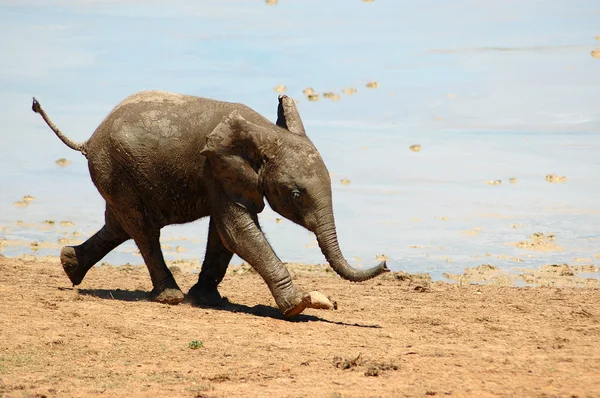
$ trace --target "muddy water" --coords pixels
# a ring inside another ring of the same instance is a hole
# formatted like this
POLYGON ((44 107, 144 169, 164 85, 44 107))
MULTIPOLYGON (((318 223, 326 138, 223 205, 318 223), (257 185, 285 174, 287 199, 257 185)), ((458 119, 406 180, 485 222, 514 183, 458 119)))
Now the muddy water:
MULTIPOLYGON (((597 19, 600 11, 592 2, 578 1, 552 6, 534 3, 466 2, 441 7, 431 2, 409 5, 398 2, 286 1, 270 6, 261 1, 153 2, 132 2, 55 0, 50 2, 22 1, 18 3, 0 1, 0 53, 5 55, 0 73, 0 110, 3 151, 0 160, 0 249, 4 255, 58 254, 62 245, 88 238, 103 224, 103 202, 90 181, 84 157, 66 148, 30 109, 30 97, 35 94, 57 125, 74 140, 85 140, 115 104, 132 92, 153 88, 246 103, 275 121, 279 85, 297 100, 307 131, 321 152, 332 174, 335 210, 342 250, 353 265, 370 265, 383 253, 393 269, 429 273, 435 278, 486 262, 502 269, 537 267, 547 263, 572 263, 582 258, 598 264, 600 251, 600 159, 599 60, 591 55, 599 47, 597 19), (553 250, 531 250, 513 245, 538 232, 555 234, 553 250), (322 98, 312 102, 302 92, 310 86, 322 98), (552 184, 545 179, 551 173, 568 179, 552 184), (409 147, 420 144, 418 153, 409 147), (36 199, 23 201, 25 194, 36 199)), ((324 261, 312 235, 267 209, 260 217, 274 249, 284 261, 319 263, 324 261)), ((163 230, 164 251, 168 259, 201 259, 204 251, 207 220, 163 230)), ((112 263, 142 263, 134 245, 128 242, 105 259, 112 263)))

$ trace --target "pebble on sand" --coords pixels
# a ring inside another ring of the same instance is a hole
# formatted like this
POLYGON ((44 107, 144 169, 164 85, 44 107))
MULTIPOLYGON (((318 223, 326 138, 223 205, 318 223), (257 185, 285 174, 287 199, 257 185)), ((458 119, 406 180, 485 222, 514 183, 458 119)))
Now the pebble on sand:
POLYGON ((273 88, 274 90, 275 91, 281 93, 285 93, 287 89, 285 85, 279 84, 281 85, 278 85, 273 88))
POLYGON ((410 150, 414 152, 418 152, 421 151, 421 147, 422 148, 420 144, 414 144, 409 147, 410 150))

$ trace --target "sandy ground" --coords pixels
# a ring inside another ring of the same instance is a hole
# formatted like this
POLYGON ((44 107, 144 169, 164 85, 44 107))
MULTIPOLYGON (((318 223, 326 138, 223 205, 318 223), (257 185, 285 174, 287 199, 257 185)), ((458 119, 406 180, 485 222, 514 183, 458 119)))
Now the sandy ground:
MULTIPOLYGON (((81 286, 72 289, 56 258, 0 258, 0 396, 13 397, 118 396, 221 397, 244 396, 304 397, 491 396, 589 397, 600 396, 600 290, 596 287, 514 287, 431 282, 424 276, 393 273, 362 284, 347 283, 321 266, 289 266, 297 284, 307 289, 317 289, 337 300, 338 311, 310 310, 290 321, 280 315, 262 279, 245 266, 232 266, 220 289, 231 303, 220 309, 199 308, 186 304, 171 306, 146 301, 146 293, 151 287, 145 267, 103 265, 92 269, 81 286)), ((191 268, 181 263, 174 269, 180 285, 186 290, 196 281, 191 268)))

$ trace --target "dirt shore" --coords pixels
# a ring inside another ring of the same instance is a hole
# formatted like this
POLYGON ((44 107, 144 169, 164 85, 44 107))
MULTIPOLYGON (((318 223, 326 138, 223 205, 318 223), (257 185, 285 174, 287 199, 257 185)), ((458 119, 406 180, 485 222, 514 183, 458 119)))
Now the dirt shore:
MULTIPOLYGON (((221 309, 199 308, 186 304, 171 306, 148 302, 145 294, 152 287, 145 267, 102 266, 92 269, 80 287, 71 287, 56 258, 9 258, 0 256, 0 397, 122 397, 126 396, 211 397, 257 396, 292 397, 499 396, 582 397, 600 396, 600 290, 596 287, 516 287, 430 282, 425 278, 394 273, 362 284, 347 283, 321 266, 290 266, 296 283, 307 290, 319 290, 338 302, 338 311, 310 310, 290 321, 280 315, 264 282, 247 267, 232 266, 220 289, 231 303, 221 309)), ((185 291, 196 281, 191 267, 180 266, 175 271, 178 282, 185 291)))

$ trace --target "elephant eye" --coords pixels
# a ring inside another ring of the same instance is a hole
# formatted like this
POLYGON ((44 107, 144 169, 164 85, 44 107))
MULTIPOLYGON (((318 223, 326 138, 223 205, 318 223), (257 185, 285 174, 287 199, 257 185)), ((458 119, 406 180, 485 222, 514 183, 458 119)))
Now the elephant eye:
POLYGON ((293 189, 291 193, 292 198, 297 201, 298 200, 300 200, 301 196, 300 191, 297 189, 293 189))

